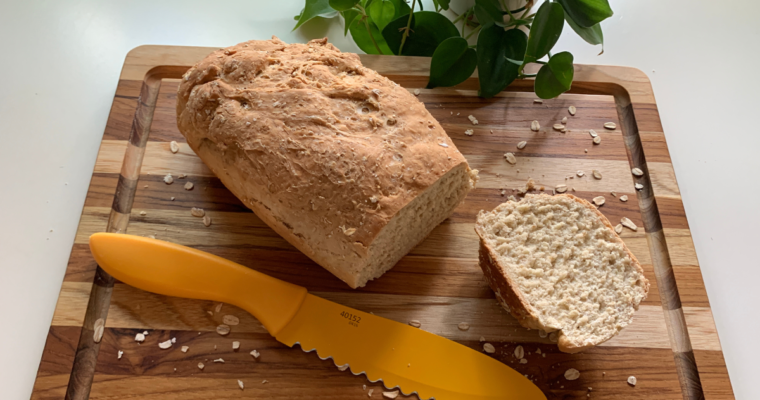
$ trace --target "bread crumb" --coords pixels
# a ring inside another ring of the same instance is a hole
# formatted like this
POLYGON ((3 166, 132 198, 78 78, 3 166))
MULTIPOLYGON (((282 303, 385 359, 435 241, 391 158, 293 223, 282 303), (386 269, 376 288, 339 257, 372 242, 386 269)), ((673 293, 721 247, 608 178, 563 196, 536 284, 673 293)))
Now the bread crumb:
POLYGON ((478 120, 472 115, 468 115, 468 119, 470 120, 473 125, 478 125, 478 120))
POLYGON ((527 364, 528 360, 527 362, 527 359, 523 358, 519 360, 519 363, 522 364, 527 364))
POLYGON ((259 358, 260 354, 257 350, 253 349, 249 354, 255 358, 255 359, 259 358))
POLYGON ((414 89, 413 93, 416 97, 417 96, 420 94, 420 90, 418 89, 414 89))
POLYGON ((145 335, 142 333, 137 333, 134 340, 137 342, 144 342, 145 338, 145 335))
POLYGON ((192 182, 188 182, 184 185, 184 189, 188 191, 193 189, 194 185, 192 182))
POLYGON ((469 136, 473 136, 474 132, 474 130, 472 129, 468 129, 464 132, 465 134, 465 135, 469 136))
POLYGON ((183 346, 182 345, 181 350, 183 353, 187 353, 187 352, 189 349, 189 347, 187 346, 183 346))
POLYGON ((223 358, 217 358, 219 359, 214 359, 213 362, 216 363, 223 363, 225 362, 223 358))
POLYGON ((262 381, 262 384, 265 384, 269 382, 269 381, 265 379, 265 380, 262 381))
POLYGON ((124 353, 122 350, 118 350, 117 355, 117 359, 121 359, 124 353))
POLYGON ((485 339, 482 335, 479 339, 480 342, 485 342, 485 339))
POLYGON ((205 366, 202 362, 199 362, 198 365, 197 365, 200 370, 202 370, 206 367, 205 366))
POLYGON ((234 350, 238 350, 240 347, 240 342, 238 341, 233 341, 232 344, 232 349, 234 350))
POLYGON ((620 196, 619 200, 622 202, 626 202, 628 201, 628 197, 627 195, 624 195, 620 196))
POLYGON ((172 342, 171 340, 167 340, 163 342, 161 342, 158 344, 159 348, 163 349, 167 349, 171 347, 172 347, 172 342))

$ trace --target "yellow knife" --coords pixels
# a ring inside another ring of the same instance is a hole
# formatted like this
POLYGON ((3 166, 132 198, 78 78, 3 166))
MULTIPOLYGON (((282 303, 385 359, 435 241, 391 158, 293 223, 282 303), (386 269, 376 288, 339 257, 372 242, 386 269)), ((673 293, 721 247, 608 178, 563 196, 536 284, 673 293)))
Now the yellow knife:
POLYGON ((420 399, 434 398, 438 400, 460 399, 475 400, 516 399, 527 400, 547 399, 536 386, 521 374, 492 358, 465 346, 417 328, 340 305, 309 294, 305 288, 276 279, 225 259, 194 249, 158 240, 124 234, 96 233, 91 236, 89 244, 93 255, 100 267, 120 281, 144 290, 165 295, 230 303, 248 311, 261 322, 271 335, 290 348, 297 344, 306 352, 315 351, 321 359, 332 358, 337 366, 348 365, 354 375, 364 373, 371 382, 382 380, 386 388, 399 388, 403 394, 416 393, 420 399))

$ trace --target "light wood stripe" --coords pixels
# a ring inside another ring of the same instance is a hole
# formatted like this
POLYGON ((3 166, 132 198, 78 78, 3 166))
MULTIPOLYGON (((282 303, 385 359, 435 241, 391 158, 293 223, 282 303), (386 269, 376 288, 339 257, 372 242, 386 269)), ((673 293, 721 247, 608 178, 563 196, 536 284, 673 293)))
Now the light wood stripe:
MULTIPOLYGON (((537 331, 523 328, 493 299, 378 294, 355 292, 316 292, 315 295, 367 312, 403 323, 413 319, 423 322, 422 329, 458 341, 476 341, 482 336, 492 341, 551 343, 548 339, 540 338, 537 331), (456 327, 461 322, 471 323, 470 331, 461 331, 456 327)), ((231 305, 225 305, 221 314, 209 315, 206 311, 212 311, 215 306, 211 302, 162 296, 142 291, 121 283, 115 283, 106 326, 114 328, 155 329, 210 332, 215 330, 224 314, 231 314, 240 318, 240 325, 234 327, 233 332, 267 333, 260 323, 246 312, 231 305)), ((654 306, 641 306, 632 323, 619 334, 602 346, 609 346, 647 348, 671 348, 662 307, 654 306)), ((58 304, 54 313, 53 326, 81 326, 91 285, 87 283, 64 282, 60 297, 67 300, 58 304)), ((687 309, 688 315, 687 322, 690 330, 693 348, 703 350, 721 350, 715 329, 704 323, 713 321, 710 308, 692 307, 687 309)))
MULTIPOLYGON (((254 245, 265 248, 295 250, 290 244, 269 228, 254 213, 218 212, 208 212, 214 224, 207 228, 202 223, 201 219, 191 216, 188 208, 187 212, 172 210, 142 210, 134 209, 132 213, 128 233, 143 236, 154 235, 159 239, 189 246, 231 246, 254 245), (140 215, 141 210, 147 212, 145 216, 140 215)), ((478 238, 474 231, 474 223, 445 223, 435 228, 431 234, 409 254, 414 255, 477 259, 478 238)), ((669 229, 668 246, 672 249, 671 258, 674 265, 698 265, 689 231, 682 229, 669 229)), ((85 207, 75 240, 76 244, 86 244, 91 234, 103 231, 110 211, 102 207, 85 207)), ((643 227, 637 233, 626 229, 621 236, 628 247, 642 264, 653 264, 643 227)))
MULTIPOLYGON (((505 162, 503 158, 465 155, 472 167, 481 171, 477 188, 507 189, 523 187, 528 178, 533 178, 539 186, 544 186, 549 190, 559 184, 566 184, 570 187, 575 187, 577 191, 616 192, 621 194, 628 193, 630 198, 635 192, 629 163, 622 161, 587 159, 576 159, 533 157, 518 157, 518 164, 513 166, 505 162), (593 169, 599 170, 603 175, 603 180, 596 180, 589 175, 593 169), (586 176, 580 178, 575 175, 578 170, 586 171, 586 176), (569 175, 575 178, 565 180, 569 175)), ((154 175, 179 174, 213 177, 212 173, 185 143, 180 143, 180 151, 176 154, 171 153, 168 142, 148 142, 141 173, 154 175)), ((104 140, 96 161, 95 173, 118 173, 121 168, 127 141, 104 140)), ((673 197, 679 194, 672 167, 664 163, 649 163, 650 171, 654 171, 653 184, 659 195, 673 197)))

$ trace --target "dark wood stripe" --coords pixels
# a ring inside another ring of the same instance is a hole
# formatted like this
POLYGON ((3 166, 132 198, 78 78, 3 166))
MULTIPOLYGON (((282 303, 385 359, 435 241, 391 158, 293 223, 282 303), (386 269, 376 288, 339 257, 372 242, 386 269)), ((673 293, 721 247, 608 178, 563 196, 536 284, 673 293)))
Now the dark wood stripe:
POLYGON ((674 358, 679 375, 679 379, 682 389, 684 400, 704 400, 705 398, 693 351, 689 351, 687 352, 674 352, 674 358))
MULTIPOLYGON (((192 378, 202 386, 214 384, 203 379, 226 380, 230 388, 236 389, 236 379, 246 381, 246 390, 256 389, 265 378, 273 385, 267 387, 266 398, 294 398, 298 397, 348 399, 367 395, 348 390, 352 385, 359 388, 363 385, 376 388, 361 376, 355 377, 347 372, 339 372, 331 360, 321 360, 313 353, 304 353, 297 347, 292 349, 279 343, 269 335, 256 333, 236 333, 233 326, 233 332, 225 337, 205 332, 200 335, 192 331, 151 331, 143 345, 134 343, 134 335, 141 330, 108 328, 104 336, 95 381, 105 383, 94 386, 92 397, 108 396, 114 398, 140 397, 140 393, 161 393, 166 396, 185 385, 183 378, 192 378), (177 344, 167 350, 159 350, 156 343, 176 337, 177 344), (315 393, 314 387, 324 385, 326 379, 331 389, 327 397, 315 393), (258 359, 253 359, 248 353, 255 348, 262 354, 258 359), (232 351, 231 341, 240 341, 240 351, 232 351), (197 368, 198 361, 206 364, 203 372, 197 368), (190 348, 186 354, 179 350, 184 344, 190 348), (120 361, 116 355, 119 349, 125 352, 120 361), (223 358, 225 363, 212 363, 216 358, 223 358), (114 384, 123 389, 115 392, 114 384), (334 389, 345 386, 346 390, 334 389)), ((589 392, 593 398, 615 399, 648 398, 680 398, 671 350, 665 349, 638 349, 607 347, 596 348, 574 355, 560 353, 554 344, 529 344, 523 346, 527 364, 520 364, 513 354, 517 344, 491 341, 497 350, 493 357, 532 379, 550 399, 585 398, 589 392), (579 380, 569 381, 564 378, 564 372, 570 368, 577 368, 581 373, 579 380), (631 374, 639 379, 636 387, 629 386, 626 381, 631 374)), ((482 350, 482 343, 475 341, 459 342, 477 351, 482 350)))
POLYGON ((110 304, 110 300, 113 289, 114 279, 101 269, 97 268, 86 312, 83 326, 81 330, 65 397, 66 400, 88 400, 93 377, 95 372, 100 344, 94 341, 94 325, 97 319, 106 320, 110 304))
POLYGON ((712 351, 694 350, 694 355, 700 374, 701 381, 705 397, 712 400, 734 400, 734 396, 729 375, 722 352, 718 351, 712 351))
POLYGON ((122 175, 119 175, 118 181, 115 193, 113 196, 112 209, 117 212, 128 214, 130 213, 133 205, 134 196, 137 186, 137 181, 127 178, 122 175))

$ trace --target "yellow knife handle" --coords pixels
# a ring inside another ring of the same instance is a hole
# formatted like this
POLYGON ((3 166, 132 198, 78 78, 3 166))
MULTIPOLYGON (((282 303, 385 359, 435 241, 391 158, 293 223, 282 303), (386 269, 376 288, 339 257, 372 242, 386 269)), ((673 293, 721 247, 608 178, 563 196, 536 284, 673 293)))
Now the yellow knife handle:
POLYGON ((92 254, 101 268, 120 281, 143 290, 170 296, 217 301, 233 304, 244 309, 256 317, 273 336, 291 320, 301 305, 307 293, 305 288, 282 281, 212 254, 168 242, 131 235, 107 233, 95 233, 90 238, 89 243, 92 254))

